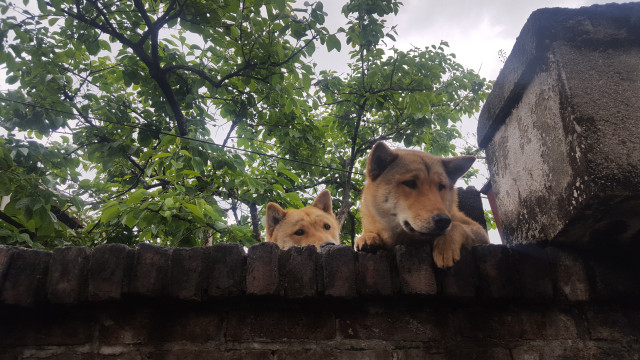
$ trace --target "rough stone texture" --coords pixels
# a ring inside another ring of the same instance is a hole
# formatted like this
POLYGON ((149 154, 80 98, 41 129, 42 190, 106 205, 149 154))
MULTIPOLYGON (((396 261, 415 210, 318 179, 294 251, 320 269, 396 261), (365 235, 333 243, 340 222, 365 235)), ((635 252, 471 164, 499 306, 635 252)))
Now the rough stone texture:
POLYGON ((202 299, 203 295, 203 282, 204 275, 203 266, 206 248, 198 247, 194 248, 176 248, 172 250, 170 258, 170 275, 169 292, 171 296, 181 300, 187 300, 198 301, 202 299))
POLYGON ((170 269, 171 249, 145 243, 141 243, 138 247, 136 251, 135 261, 131 278, 131 282, 129 288, 129 293, 134 295, 149 296, 160 296, 165 294, 168 290, 166 279, 170 278, 170 269))
POLYGON ((379 251, 376 253, 356 252, 356 256, 356 287, 359 295, 363 296, 378 295, 391 295, 396 292, 398 285, 395 274, 392 254, 386 251, 379 251))
MULTIPOLYGON (((544 302, 548 302, 553 298, 554 294, 551 272, 551 267, 549 258, 546 252, 536 245, 525 245, 515 247, 511 252, 513 255, 512 259, 513 269, 517 276, 518 290, 522 299, 529 301, 544 302)), ((516 282, 512 285, 516 286, 516 282)))
POLYGON ((525 25, 480 115, 478 129, 479 145, 485 149, 500 218, 501 232, 508 244, 551 241, 625 243, 639 236, 640 221, 635 210, 640 204, 640 197, 636 189, 640 188, 640 127, 636 126, 640 118, 640 74, 637 70, 640 56, 640 3, 599 5, 577 9, 541 9, 533 13, 525 25))
POLYGON ((253 295, 274 295, 278 293, 279 277, 278 261, 280 250, 278 245, 272 242, 264 242, 252 246, 248 249, 247 264, 246 281, 247 293, 253 295))
POLYGON ((611 254, 572 252, 566 249, 485 245, 463 250, 462 259, 449 270, 435 269, 428 246, 402 245, 390 252, 356 253, 347 246, 326 246, 320 255, 313 247, 297 247, 283 252, 272 244, 253 246, 246 257, 242 248, 236 245, 171 250, 147 245, 136 250, 114 244, 93 249, 64 248, 51 252, 0 247, 0 337, 0 359, 103 359, 318 359, 553 359, 564 358, 631 359, 640 352, 640 288, 637 262, 611 254), (151 272, 153 285, 141 296, 129 296, 128 275, 138 252, 138 276, 151 272), (239 292, 243 278, 250 282, 250 266, 269 286, 248 285, 247 292, 239 292), (87 272, 68 265, 69 274, 60 262, 67 257, 73 265, 82 257, 92 258, 87 272), (215 296, 204 296, 212 283, 212 270, 220 272, 216 287, 220 292, 215 296), (158 277, 159 268, 169 269, 166 277, 158 277), (94 296, 87 299, 75 294, 89 293, 92 288, 94 296), (61 288, 66 287, 72 295, 61 297, 61 288), (43 283, 49 273, 48 286, 43 283))
POLYGON ((205 267, 208 280, 207 288, 209 297, 218 297, 239 296, 245 293, 246 289, 246 272, 247 256, 241 245, 237 244, 217 244, 210 248, 206 248, 206 263, 205 267))
POLYGON ((484 215, 484 210, 480 193, 475 187, 471 186, 465 188, 457 188, 458 196, 458 206, 461 211, 466 215, 473 220, 477 222, 486 230, 486 223, 484 215))
POLYGON ((355 254, 352 248, 346 245, 335 245, 333 246, 326 246, 322 248, 323 275, 324 283, 324 295, 329 297, 340 298, 352 298, 357 295, 356 286, 356 277, 355 254))
POLYGON ((318 281, 316 274, 318 259, 319 256, 314 245, 292 247, 281 253, 279 261, 281 288, 285 297, 292 298, 297 298, 316 297, 318 288, 317 285, 318 281))
POLYGON ((434 264, 431 247, 425 244, 419 245, 410 244, 412 245, 400 245, 396 247, 395 252, 400 282, 400 286, 402 293, 407 294, 434 295, 437 293, 437 286, 436 279, 433 268, 434 264))
POLYGON ((496 300, 501 299, 510 299, 516 297, 517 293, 517 283, 514 274, 511 270, 511 252, 508 247, 500 245, 480 245, 472 248, 472 252, 476 260, 476 266, 478 271, 479 283, 479 297, 496 300))
POLYGON ((454 264, 451 268, 444 270, 440 270, 442 289, 442 296, 452 299, 459 300, 468 300, 476 297, 479 282, 478 273, 474 259, 470 250, 463 247, 461 250, 461 257, 459 261, 454 264))
POLYGON ((17 248, 9 254, 5 252, 5 259, 9 261, 8 265, 0 267, 5 268, 2 281, 0 288, 0 302, 9 305, 28 306, 32 306, 43 301, 46 296, 46 280, 51 253, 46 251, 17 248))
POLYGON ((86 300, 87 296, 87 284, 88 278, 86 275, 89 269, 91 251, 87 248, 83 247, 62 247, 54 249, 49 268, 47 286, 47 297, 51 303, 68 304, 75 304, 86 300))
POLYGON ((559 300, 572 302, 587 301, 589 298, 589 284, 585 267, 584 262, 580 256, 569 251, 556 248, 547 248, 546 250, 549 256, 552 267, 553 278, 557 287, 555 291, 559 300))
POLYGON ((128 277, 132 269, 135 250, 131 249, 125 245, 117 244, 108 244, 106 245, 101 245, 93 249, 91 256, 91 261, 89 267, 89 299, 93 301, 110 300, 116 300, 122 298, 122 293, 128 289, 128 277))

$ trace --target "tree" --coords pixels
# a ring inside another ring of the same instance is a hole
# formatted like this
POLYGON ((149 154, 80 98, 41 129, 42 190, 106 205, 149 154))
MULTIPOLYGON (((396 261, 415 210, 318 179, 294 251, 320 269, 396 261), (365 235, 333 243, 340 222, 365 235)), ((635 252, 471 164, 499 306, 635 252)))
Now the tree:
POLYGON ((394 41, 394 28, 387 32, 383 17, 398 11, 400 3, 388 0, 352 0, 342 9, 348 20, 347 28, 339 30, 351 47, 351 73, 343 78, 329 71, 315 75, 312 58, 317 45, 340 51, 342 45, 338 37, 323 26, 325 15, 321 1, 295 8, 288 0, 240 0, 98 1, 39 0, 32 6, 20 7, 0 0, 0 60, 14 89, 1 95, 0 123, 7 133, 0 141, 0 241, 32 247, 50 247, 70 244, 93 245, 109 241, 133 245, 140 240, 175 246, 190 246, 222 241, 238 242, 248 245, 260 240, 260 209, 269 201, 300 208, 325 186, 333 191, 341 220, 350 215, 350 225, 343 229, 345 234, 357 232, 357 213, 352 207, 361 187, 363 163, 366 153, 376 140, 392 140, 410 146, 426 144, 429 150, 444 154, 453 152, 448 141, 459 134, 451 125, 476 109, 488 91, 486 81, 455 62, 444 50, 446 43, 428 49, 384 50, 384 39, 394 41))

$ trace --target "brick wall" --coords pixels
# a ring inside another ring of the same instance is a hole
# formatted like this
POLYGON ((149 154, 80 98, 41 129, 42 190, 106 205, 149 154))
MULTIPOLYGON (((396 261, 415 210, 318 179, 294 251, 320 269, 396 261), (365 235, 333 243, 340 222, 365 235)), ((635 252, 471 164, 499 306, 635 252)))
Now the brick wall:
POLYGON ((347 246, 330 246, 317 253, 314 247, 300 247, 281 252, 273 243, 262 243, 245 250, 238 245, 222 244, 204 248, 173 249, 141 244, 136 250, 120 245, 104 245, 92 249, 73 247, 56 249, 52 252, 0 246, 0 359, 434 359, 638 359, 640 355, 640 287, 638 266, 622 257, 577 253, 568 249, 519 246, 485 245, 464 252, 461 261, 449 270, 434 269, 429 247, 397 246, 394 252, 357 253, 347 246))

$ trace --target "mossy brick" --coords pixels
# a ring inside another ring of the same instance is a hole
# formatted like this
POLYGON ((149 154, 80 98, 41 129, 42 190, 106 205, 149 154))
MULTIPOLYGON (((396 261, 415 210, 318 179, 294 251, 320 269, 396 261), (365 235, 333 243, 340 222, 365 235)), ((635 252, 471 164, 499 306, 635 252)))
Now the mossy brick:
POLYGON ((397 292, 399 286, 395 264, 395 255, 388 251, 383 250, 373 253, 360 251, 356 253, 356 267, 357 271, 356 276, 356 288, 360 296, 390 296, 397 292))
POLYGON ((159 297, 168 293, 170 270, 171 249, 159 246, 143 243, 141 243, 136 250, 135 259, 129 289, 129 294, 153 297, 159 297))
POLYGON ((475 299, 478 286, 478 274, 475 262, 471 252, 468 248, 464 247, 461 250, 461 257, 452 267, 445 269, 440 269, 438 278, 441 278, 441 296, 455 300, 465 300, 475 299))
POLYGON ((437 283, 433 268, 434 264, 431 247, 427 243, 423 244, 400 245, 395 247, 396 262, 400 281, 400 288, 402 293, 406 294, 429 295, 435 295, 437 292, 437 283))
POLYGON ((482 298, 494 300, 499 299, 509 299, 515 297, 516 293, 515 288, 515 278, 510 270, 509 265, 511 254, 509 248, 505 246, 489 244, 490 245, 477 245, 472 248, 472 253, 475 260, 478 273, 479 295, 482 298))
POLYGON ((87 300, 88 292, 88 273, 91 256, 91 249, 84 247, 59 247, 54 249, 49 266, 47 285, 47 297, 51 303, 62 304, 75 304, 87 300))
POLYGON ((5 277, 8 271, 12 255, 16 251, 15 247, 0 245, 0 288, 3 286, 5 277))
POLYGON ((352 340, 414 341, 418 342, 439 341, 443 342, 453 338, 453 319, 448 311, 442 311, 436 306, 431 307, 395 305, 396 306, 380 306, 379 304, 363 303, 358 307, 345 312, 340 315, 338 324, 339 334, 342 338, 352 340))
POLYGON ((45 301, 46 281, 50 259, 52 254, 48 251, 37 250, 21 248, 15 248, 8 257, 10 261, 4 272, 4 280, 0 289, 0 303, 11 305, 24 306, 33 306, 45 301))
POLYGON ((280 250, 279 246, 275 243, 271 242, 263 242, 249 247, 247 255, 247 265, 246 280, 247 294, 254 295, 274 295, 278 293, 279 286, 279 271, 278 266, 280 250))
POLYGON ((169 286, 169 295, 174 298, 189 301, 198 301, 202 300, 203 290, 203 265, 205 253, 204 248, 200 247, 192 248, 174 248, 171 252, 171 260, 169 286))
POLYGON ((317 296, 317 285, 318 281, 317 266, 319 255, 314 245, 306 246, 294 246, 280 253, 279 263, 280 281, 280 288, 284 296, 288 298, 308 298, 317 296))
POLYGON ((300 307, 293 305, 285 308, 265 308, 258 306, 248 309, 227 312, 226 321, 225 341, 254 341, 259 342, 277 340, 307 340, 311 341, 332 340, 336 339, 336 319, 333 312, 317 307, 312 310, 304 306, 300 307))
POLYGON ((572 252, 555 247, 548 247, 546 251, 549 257, 552 268, 552 276, 554 280, 556 298, 562 302, 581 302, 588 301, 590 297, 590 287, 583 256, 572 252))
POLYGON ((204 267, 205 271, 205 284, 209 298, 240 296, 246 293, 247 263, 247 255, 241 245, 237 244, 217 244, 213 246, 205 249, 204 267))
POLYGON ((118 300, 122 298, 123 291, 127 290, 129 282, 129 276, 132 270, 132 266, 135 254, 135 250, 123 244, 108 244, 98 246, 92 250, 89 268, 89 301, 95 301, 118 300))
POLYGON ((355 254, 352 248, 347 245, 334 245, 332 246, 326 246, 322 248, 323 275, 324 285, 324 295, 329 297, 340 298, 352 298, 357 295, 356 286, 356 275, 355 254))
POLYGON ((517 245, 511 249, 512 259, 511 263, 515 274, 518 276, 517 283, 519 286, 519 297, 526 301, 543 302, 548 302, 554 298, 554 290, 553 286, 550 259, 544 249, 534 244, 517 245))

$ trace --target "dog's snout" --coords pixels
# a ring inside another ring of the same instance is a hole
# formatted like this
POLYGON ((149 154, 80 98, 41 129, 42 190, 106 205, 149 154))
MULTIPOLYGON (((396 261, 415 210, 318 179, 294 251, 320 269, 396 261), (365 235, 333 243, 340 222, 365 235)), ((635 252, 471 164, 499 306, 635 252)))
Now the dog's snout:
POLYGON ((444 231, 450 226, 451 222, 451 221, 450 217, 446 214, 442 213, 438 213, 433 216, 432 219, 434 226, 437 231, 444 231))

